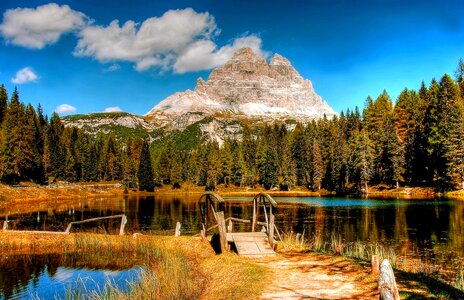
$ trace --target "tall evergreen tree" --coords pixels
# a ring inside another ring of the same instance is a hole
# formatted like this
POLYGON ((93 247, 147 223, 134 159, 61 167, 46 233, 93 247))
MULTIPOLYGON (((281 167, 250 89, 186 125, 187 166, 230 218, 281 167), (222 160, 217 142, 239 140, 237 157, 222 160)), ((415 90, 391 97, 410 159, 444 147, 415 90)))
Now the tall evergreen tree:
POLYGON ((324 167, 322 155, 320 149, 318 142, 314 140, 313 142, 312 151, 312 164, 311 181, 314 189, 320 190, 322 181, 324 174, 324 167))
POLYGON ((7 108, 8 108, 8 95, 4 85, 2 84, 0 87, 0 125, 1 125, 5 116, 7 108))
POLYGON ((152 164, 152 160, 150 154, 148 142, 145 140, 142 147, 140 156, 140 160, 137 173, 138 185, 140 191, 153 192, 155 187, 154 177, 152 164))
POLYGON ((270 189, 278 183, 278 179, 277 177, 278 173, 277 167, 276 158, 271 150, 267 144, 268 143, 262 142, 260 148, 258 158, 258 162, 259 180, 265 189, 270 189))

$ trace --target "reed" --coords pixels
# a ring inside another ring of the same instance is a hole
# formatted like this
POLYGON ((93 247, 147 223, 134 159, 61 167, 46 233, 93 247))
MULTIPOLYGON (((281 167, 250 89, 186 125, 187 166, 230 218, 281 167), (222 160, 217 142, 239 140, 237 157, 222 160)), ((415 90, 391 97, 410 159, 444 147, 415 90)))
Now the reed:
POLYGON ((95 234, 80 234, 60 235, 46 234, 4 233, 0 232, 0 252, 7 254, 45 254, 57 253, 69 256, 77 254, 80 260, 91 265, 103 266, 106 261, 126 267, 137 265, 145 268, 131 284, 129 291, 122 291, 114 284, 108 281, 100 290, 89 292, 84 282, 78 282, 75 287, 67 291, 66 299, 161 299, 225 299, 227 295, 232 295, 234 299, 243 299, 256 298, 264 286, 265 272, 263 267, 235 255, 225 255, 217 256, 208 244, 203 242, 199 238, 189 237, 166 237, 145 235, 129 236, 122 236, 95 234))

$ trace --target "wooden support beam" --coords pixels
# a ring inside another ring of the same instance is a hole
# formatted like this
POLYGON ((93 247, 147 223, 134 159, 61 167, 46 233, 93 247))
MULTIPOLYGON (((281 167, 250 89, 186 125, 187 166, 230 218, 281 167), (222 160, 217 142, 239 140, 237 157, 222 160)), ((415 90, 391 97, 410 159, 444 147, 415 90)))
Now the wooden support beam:
POLYGON ((126 222, 127 224, 127 219, 126 215, 123 215, 121 221, 120 230, 119 235, 124 235, 124 230, 126 222))
POLYGON ((268 237, 271 248, 275 249, 274 248, 274 216, 272 213, 270 216, 269 233, 268 231, 269 236, 268 237))
POLYGON ((220 239, 221 253, 222 253, 226 252, 228 249, 227 234, 224 216, 224 212, 221 211, 216 213, 218 223, 219 227, 218 226, 220 239))
POLYGON ((202 229, 200 233, 200 234, 202 241, 207 241, 206 232, 206 230, 204 224, 202 224, 202 229))
POLYGON ((379 275, 380 271, 379 266, 379 256, 377 255, 372 255, 371 260, 371 270, 373 275, 379 275))
POLYGON ((257 220, 257 198, 256 196, 253 200, 253 213, 252 226, 252 230, 250 231, 255 232, 257 220))
POLYGON ((399 300, 400 298, 393 270, 388 259, 384 259, 380 267, 380 275, 378 283, 379 287, 380 295, 380 300, 399 300))
POLYGON ((179 237, 180 235, 181 223, 179 222, 176 223, 175 233, 175 237, 179 237))
POLYGON ((227 232, 230 233, 233 231, 233 224, 231 219, 229 217, 228 221, 227 232))

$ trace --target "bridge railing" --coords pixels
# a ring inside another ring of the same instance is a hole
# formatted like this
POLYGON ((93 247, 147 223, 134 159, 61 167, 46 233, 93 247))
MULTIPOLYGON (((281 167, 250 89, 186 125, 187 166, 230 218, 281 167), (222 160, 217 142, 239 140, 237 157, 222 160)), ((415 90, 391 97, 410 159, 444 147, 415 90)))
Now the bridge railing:
POLYGON ((213 192, 206 192, 200 197, 200 201, 205 200, 200 205, 202 213, 202 227, 201 236, 206 239, 207 233, 215 229, 218 229, 221 242, 221 250, 227 250, 227 233, 233 232, 233 223, 251 224, 251 232, 255 232, 258 226, 263 226, 269 242, 273 248, 275 244, 276 236, 283 244, 283 241, 275 222, 274 212, 277 204, 271 196, 265 193, 260 193, 253 198, 253 216, 251 220, 232 217, 225 218, 223 210, 224 200, 221 196, 213 192), (215 225, 209 223, 209 211, 211 211, 215 220, 215 225), (264 222, 259 220, 261 209, 264 216, 264 222))

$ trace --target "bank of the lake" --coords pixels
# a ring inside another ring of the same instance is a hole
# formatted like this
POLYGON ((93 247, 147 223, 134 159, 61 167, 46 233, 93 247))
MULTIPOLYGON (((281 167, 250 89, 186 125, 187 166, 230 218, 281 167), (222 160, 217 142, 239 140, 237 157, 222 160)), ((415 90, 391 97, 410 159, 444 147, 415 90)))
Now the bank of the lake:
MULTIPOLYGON (((18 233, 0 231, 0 249, 3 255, 0 260, 0 275, 6 279, 0 287, 0 299, 8 288, 2 285, 23 282, 23 286, 15 286, 19 292, 29 282, 47 270, 47 265, 36 267, 26 272, 12 272, 1 274, 6 269, 14 271, 15 255, 54 255, 54 262, 67 267, 71 265, 96 269, 139 267, 143 269, 140 276, 123 291, 116 284, 106 283, 93 291, 87 290, 86 284, 76 285, 66 291, 67 296, 83 297, 91 293, 93 299, 192 299, 269 299, 277 297, 305 296, 310 297, 326 296, 331 299, 345 298, 368 299, 378 298, 377 277, 371 274, 370 263, 326 253, 322 254, 287 250, 272 258, 249 259, 229 253, 216 256, 208 244, 195 237, 165 237, 146 235, 126 236, 118 236, 94 234, 78 234, 62 235, 18 233), (28 274, 31 278, 22 278, 28 274)), ((452 299, 463 294, 459 291, 432 279, 396 270, 398 284, 402 299, 431 298, 452 299)), ((27 259, 23 259, 21 267, 27 271, 27 259)), ((60 276, 60 272, 52 271, 51 276, 56 273, 60 276)), ((40 291, 40 286, 35 285, 35 289, 40 291)), ((54 297, 49 291, 48 297, 54 297)), ((57 264, 52 269, 57 269, 57 264)))
MULTIPOLYGON (((117 182, 106 182, 70 183, 65 182, 49 185, 37 185, 28 183, 24 183, 16 186, 12 186, 0 184, 0 206, 21 204, 37 202, 57 201, 57 200, 65 202, 69 200, 111 197, 120 196, 125 194, 134 195, 163 195, 196 194, 200 195, 205 192, 205 187, 188 184, 184 184, 180 189, 173 189, 171 185, 165 185, 156 188, 153 193, 140 192, 135 189, 125 189, 121 183, 117 182)), ((451 191, 443 194, 437 193, 433 188, 423 187, 411 187, 389 188, 382 186, 371 186, 367 195, 366 193, 361 196, 366 197, 400 198, 409 199, 430 199, 439 196, 452 197, 453 199, 464 200, 464 190, 451 191)), ((296 187, 290 191, 266 190, 260 186, 254 188, 218 185, 214 191, 224 197, 231 196, 244 197, 253 196, 261 192, 265 192, 274 197, 318 197, 335 196, 337 193, 326 190, 312 191, 304 187, 296 187)))

